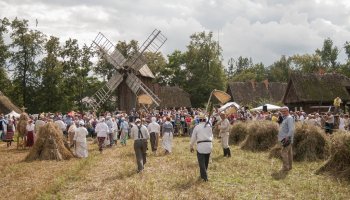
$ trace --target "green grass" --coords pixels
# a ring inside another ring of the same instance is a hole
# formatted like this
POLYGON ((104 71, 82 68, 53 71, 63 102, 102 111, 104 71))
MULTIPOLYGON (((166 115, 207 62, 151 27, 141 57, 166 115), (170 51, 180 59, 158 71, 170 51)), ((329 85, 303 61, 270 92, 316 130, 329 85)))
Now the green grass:
MULTIPOLYGON (((100 155, 97 150, 97 144, 90 144, 89 158, 85 159, 65 161, 59 165, 67 170, 55 170, 55 177, 52 181, 48 181, 35 198, 44 199, 349 199, 350 193, 350 184, 346 182, 322 175, 315 175, 314 172, 323 162, 294 162, 293 170, 283 178, 278 180, 273 175, 281 168, 281 161, 274 159, 268 159, 268 152, 252 153, 254 152, 240 150, 238 146, 231 146, 232 152, 232 158, 224 158, 219 142, 215 140, 208 173, 210 182, 203 182, 199 180, 199 171, 196 154, 189 152, 189 138, 174 138, 173 154, 165 156, 161 152, 159 156, 149 155, 144 173, 136 174, 136 165, 132 141, 129 140, 126 147, 117 146, 106 150, 100 155)), ((9 170, 19 171, 18 167, 13 167, 9 170)), ((13 163, 19 165, 23 168, 23 163, 13 163)), ((42 164, 39 162, 32 162, 36 165, 42 164)), ((27 176, 24 172, 20 176, 27 176)))

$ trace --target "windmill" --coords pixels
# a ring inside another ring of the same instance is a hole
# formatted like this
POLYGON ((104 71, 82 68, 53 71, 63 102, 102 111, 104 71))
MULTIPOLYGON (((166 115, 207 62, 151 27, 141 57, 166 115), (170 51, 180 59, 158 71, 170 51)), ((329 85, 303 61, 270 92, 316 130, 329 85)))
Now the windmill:
POLYGON ((154 53, 158 52, 158 51, 167 39, 161 32, 160 30, 155 29, 148 37, 146 40, 130 58, 126 59, 120 52, 113 43, 108 40, 102 33, 98 33, 92 44, 102 55, 107 61, 115 67, 115 72, 105 85, 100 88, 95 94, 86 101, 93 110, 97 110, 102 104, 108 100, 111 95, 125 79, 126 84, 135 96, 141 95, 145 95, 149 96, 152 100, 155 106, 159 106, 161 101, 156 94, 139 79, 136 74, 146 63, 145 56, 144 58, 143 53, 147 51, 154 53))

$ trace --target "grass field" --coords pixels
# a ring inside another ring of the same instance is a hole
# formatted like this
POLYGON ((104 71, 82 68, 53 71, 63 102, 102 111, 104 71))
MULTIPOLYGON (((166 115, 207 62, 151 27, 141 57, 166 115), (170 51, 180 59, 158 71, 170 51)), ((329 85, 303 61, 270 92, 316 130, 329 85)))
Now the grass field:
POLYGON ((197 165, 196 154, 189 153, 189 138, 175 138, 173 148, 173 154, 164 156, 162 152, 159 156, 149 155, 144 173, 136 174, 136 166, 132 143, 130 139, 126 147, 119 146, 107 149, 101 155, 97 150, 97 144, 89 143, 89 159, 75 159, 60 162, 52 161, 38 161, 27 163, 22 161, 29 150, 17 150, 13 147, 7 150, 5 143, 0 143, 0 170, 2 174, 0 178, 0 199, 131 199, 328 199, 350 199, 350 184, 333 178, 321 175, 315 175, 314 172, 323 162, 307 162, 295 163, 292 171, 284 177, 277 173, 281 166, 281 161, 274 159, 268 159, 268 152, 262 153, 254 153, 240 150, 238 146, 232 146, 232 158, 224 158, 218 141, 214 141, 214 148, 209 166, 209 182, 203 182, 199 180, 199 170, 197 165))

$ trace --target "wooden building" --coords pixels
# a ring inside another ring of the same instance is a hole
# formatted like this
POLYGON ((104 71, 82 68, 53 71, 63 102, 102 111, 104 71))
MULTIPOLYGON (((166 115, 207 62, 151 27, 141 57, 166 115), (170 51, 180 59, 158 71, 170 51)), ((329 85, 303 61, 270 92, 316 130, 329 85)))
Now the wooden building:
MULTIPOLYGON (((144 65, 139 71, 136 75, 139 79, 159 97, 161 101, 159 108, 187 107, 191 107, 190 96, 189 94, 178 87, 161 86, 157 83, 153 82, 155 78, 152 72, 147 65, 144 65)), ((138 109, 139 107, 136 96, 127 85, 124 78, 123 82, 118 86, 117 91, 117 99, 118 109, 123 111, 130 112, 134 108, 138 109)))
POLYGON ((227 92, 231 97, 231 99, 237 103, 242 106, 254 107, 259 106, 265 103, 269 103, 273 104, 274 103, 281 102, 287 85, 286 83, 276 82, 269 82, 266 80, 262 82, 249 81, 251 82, 228 82, 227 92))
POLYGON ((302 110, 308 113, 316 111, 328 111, 329 106, 333 106, 333 102, 336 97, 341 97, 343 104, 342 102, 341 106, 344 111, 346 105, 350 102, 350 97, 349 93, 350 89, 350 79, 345 76, 341 74, 330 73, 324 74, 313 74, 297 73, 293 73, 290 77, 287 87, 286 91, 283 98, 283 103, 288 106, 293 110, 302 110))

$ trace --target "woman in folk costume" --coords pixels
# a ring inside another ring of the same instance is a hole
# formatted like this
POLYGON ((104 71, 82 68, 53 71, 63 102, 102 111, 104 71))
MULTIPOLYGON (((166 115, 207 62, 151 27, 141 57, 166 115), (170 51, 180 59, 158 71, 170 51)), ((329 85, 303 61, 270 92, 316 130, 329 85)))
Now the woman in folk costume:
POLYGON ((122 117, 121 120, 120 127, 121 133, 120 138, 120 142, 122 145, 126 145, 126 142, 128 137, 129 125, 127 121, 126 121, 124 117, 122 117))
POLYGON ((3 140, 7 142, 7 147, 10 147, 12 143, 15 130, 15 126, 13 122, 14 121, 10 119, 8 122, 7 126, 7 130, 5 140, 3 140))
POLYGON ((172 152, 172 144, 174 129, 172 124, 170 120, 171 120, 169 116, 168 118, 167 116, 166 121, 162 126, 162 130, 163 136, 162 140, 163 147, 165 150, 165 154, 168 154, 172 152))
POLYGON ((0 114, 0 140, 5 140, 6 136, 7 127, 7 123, 5 119, 4 120, 4 115, 2 114, 0 114))
POLYGON ((26 146, 28 147, 32 147, 34 143, 35 133, 35 125, 33 124, 33 120, 31 119, 30 118, 26 127, 26 146))
POLYGON ((88 150, 86 136, 88 135, 88 131, 87 130, 84 126, 85 124, 83 120, 82 120, 80 121, 79 122, 79 127, 75 129, 75 132, 73 140, 74 142, 75 148, 75 152, 76 156, 80 158, 84 158, 88 157, 88 150))

